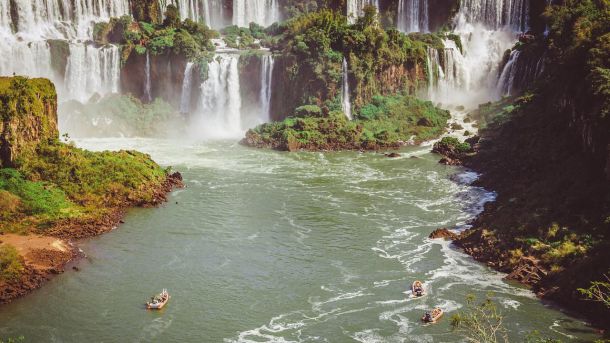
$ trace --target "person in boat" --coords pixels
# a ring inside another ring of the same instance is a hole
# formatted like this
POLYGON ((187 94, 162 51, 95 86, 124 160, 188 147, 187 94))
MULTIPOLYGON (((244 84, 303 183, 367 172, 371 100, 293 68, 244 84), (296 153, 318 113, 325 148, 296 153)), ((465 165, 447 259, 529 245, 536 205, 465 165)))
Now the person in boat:
POLYGON ((423 286, 422 288, 421 284, 417 284, 414 289, 415 295, 418 296, 422 296, 423 294, 423 286))
POLYGON ((431 322, 433 320, 431 312, 426 312, 424 316, 424 321, 429 322, 431 322))

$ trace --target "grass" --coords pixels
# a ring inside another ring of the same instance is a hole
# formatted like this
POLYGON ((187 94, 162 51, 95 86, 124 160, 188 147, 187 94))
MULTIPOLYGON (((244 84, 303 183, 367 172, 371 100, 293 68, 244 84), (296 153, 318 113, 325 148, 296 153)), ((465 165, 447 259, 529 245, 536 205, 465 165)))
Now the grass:
POLYGON ((0 281, 10 281, 15 279, 19 277, 22 273, 24 269, 23 261, 16 249, 12 246, 4 244, 6 245, 0 245, 0 281))

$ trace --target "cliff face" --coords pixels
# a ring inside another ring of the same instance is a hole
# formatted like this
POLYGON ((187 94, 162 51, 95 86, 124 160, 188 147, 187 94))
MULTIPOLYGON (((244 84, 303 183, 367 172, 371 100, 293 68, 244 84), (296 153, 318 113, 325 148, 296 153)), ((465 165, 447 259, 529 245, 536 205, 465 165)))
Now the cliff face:
MULTIPOLYGON (((176 54, 170 51, 157 55, 149 54, 150 70, 151 99, 159 97, 178 108, 180 107, 180 102, 185 69, 188 61, 184 55, 176 54)), ((134 51, 132 51, 121 70, 121 88, 124 93, 128 93, 146 102, 150 100, 145 97, 146 73, 146 54, 139 54, 134 51)))
POLYGON ((476 221, 472 230, 457 242, 477 259, 508 273, 510 278, 529 284, 541 295, 589 316, 595 324, 610 328, 609 309, 602 304, 584 300, 578 288, 587 288, 595 281, 601 281, 610 270, 610 178, 609 171, 610 93, 607 89, 610 72, 610 5, 606 2, 581 2, 567 0, 549 11, 551 29, 542 49, 545 59, 545 70, 535 84, 519 98, 491 108, 491 113, 484 114, 483 122, 491 123, 482 132, 477 154, 465 159, 465 165, 483 173, 478 185, 497 191, 497 201, 488 205, 476 221))
POLYGON ((28 79, 20 77, 14 78, 0 78, 0 167, 12 167, 23 156, 32 153, 40 142, 58 139, 57 118, 57 97, 54 85, 48 79, 28 79))

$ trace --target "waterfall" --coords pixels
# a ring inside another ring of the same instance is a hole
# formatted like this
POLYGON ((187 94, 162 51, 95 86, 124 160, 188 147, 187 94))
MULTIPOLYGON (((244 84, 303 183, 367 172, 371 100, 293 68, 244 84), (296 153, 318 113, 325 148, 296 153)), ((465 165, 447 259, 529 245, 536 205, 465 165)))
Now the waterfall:
POLYGON ((186 64, 182 86, 180 107, 180 111, 183 115, 190 112, 191 96, 192 92, 193 70, 194 64, 190 62, 186 64))
POLYGON ((349 76, 348 71, 349 73, 348 62, 344 57, 342 67, 343 71, 342 84, 342 108, 344 113, 348 119, 348 120, 352 120, 351 102, 350 97, 349 80, 349 76))
POLYGON ((409 33, 410 32, 429 32, 429 9, 428 0, 399 0, 397 22, 397 27, 400 31, 409 33))
POLYGON ((517 62, 521 53, 519 50, 515 50, 511 52, 510 57, 503 70, 499 78, 497 87, 500 95, 505 95, 510 96, 514 89, 514 83, 516 75, 517 69, 517 62))
POLYGON ((94 23, 102 21, 106 21, 110 18, 129 14, 129 0, 0 0, 0 39, 4 40, 0 47, 0 75, 10 75, 14 73, 31 77, 47 77, 55 83, 60 99, 73 99, 84 101, 96 92, 102 94, 119 91, 120 63, 120 53, 118 47, 112 46, 98 48, 86 43, 92 40, 94 23), (59 46, 66 45, 67 56, 62 53, 63 49, 52 49, 52 46, 59 46), (64 61, 66 69, 60 69, 64 61), (46 42, 51 39, 60 41, 46 42))
POLYGON ((428 93, 428 98, 433 99, 435 90, 438 84, 438 80, 444 78, 443 71, 440 64, 440 60, 438 50, 430 47, 427 47, 427 71, 428 93))
POLYGON ((120 64, 120 53, 118 47, 112 46, 97 48, 91 45, 79 43, 70 44, 70 55, 67 63, 65 79, 65 87, 68 94, 70 94, 70 98, 83 102, 87 101, 92 94, 97 93, 101 94, 114 93, 119 92, 120 64))
POLYGON ((265 55, 262 57, 261 78, 261 85, 260 100, 262 112, 262 118, 263 122, 267 122, 271 121, 271 112, 270 114, 271 106, 272 84, 273 71, 274 65, 274 60, 272 55, 265 55))
POLYGON ((213 61, 208 64, 208 78, 201 84, 200 107, 198 112, 197 123, 197 134, 203 133, 206 138, 216 138, 237 137, 242 135, 241 116, 241 102, 240 85, 238 65, 239 61, 239 55, 225 54, 218 54, 213 61))
POLYGON ((499 29, 505 25, 517 31, 525 31, 528 27, 529 0, 461 0, 460 7, 460 14, 464 16, 466 21, 472 23, 480 23, 491 29, 499 29))
POLYGON ((279 13, 278 0, 233 0, 233 24, 242 27, 247 27, 251 21, 263 26, 268 26, 279 20, 279 13))
POLYGON ((366 5, 375 5, 379 10, 379 0, 347 0, 347 5, 346 3, 348 21, 352 24, 356 22, 357 18, 363 15, 363 10, 366 5))
POLYGON ((151 69, 149 52, 147 49, 146 53, 145 74, 144 94, 146 102, 150 102, 152 101, 151 90, 151 74, 150 76, 151 69))
POLYGON ((534 53, 525 53, 518 50, 512 50, 509 59, 500 74, 496 87, 498 96, 510 96, 532 84, 544 71, 546 57, 546 53, 539 56, 534 53))

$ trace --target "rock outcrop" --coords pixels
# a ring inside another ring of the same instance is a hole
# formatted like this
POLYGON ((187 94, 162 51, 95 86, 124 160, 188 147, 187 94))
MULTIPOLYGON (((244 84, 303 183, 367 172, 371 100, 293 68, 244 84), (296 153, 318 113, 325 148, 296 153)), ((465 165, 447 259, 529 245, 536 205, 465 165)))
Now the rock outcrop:
POLYGON ((44 141, 54 140, 58 139, 57 116, 57 97, 54 85, 48 79, 27 79, 23 77, 0 78, 0 167, 14 167, 20 158, 28 154, 32 154, 38 144, 44 141))

